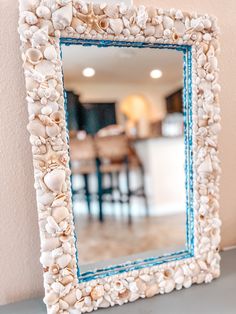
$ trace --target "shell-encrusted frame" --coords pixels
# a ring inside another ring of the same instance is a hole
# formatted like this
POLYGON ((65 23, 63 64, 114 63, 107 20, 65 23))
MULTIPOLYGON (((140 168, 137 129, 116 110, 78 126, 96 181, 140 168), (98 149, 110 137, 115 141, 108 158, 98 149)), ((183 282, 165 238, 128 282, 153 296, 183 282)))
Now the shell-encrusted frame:
POLYGON ((41 244, 41 261, 44 271, 45 302, 49 313, 79 313, 90 312, 96 309, 134 301, 139 298, 151 297, 157 294, 168 293, 175 289, 187 288, 195 283, 210 282, 220 274, 220 257, 218 252, 220 239, 219 200, 219 175, 220 171, 218 155, 218 133, 220 129, 220 116, 218 98, 220 87, 218 83, 218 67, 216 55, 219 49, 218 42, 218 29, 215 19, 206 15, 199 15, 195 13, 186 13, 176 9, 165 10, 153 7, 97 4, 88 4, 81 0, 20 0, 19 34, 22 43, 21 48, 26 84, 29 119, 28 129, 32 148, 41 244), (191 100, 192 108, 191 141, 193 164, 193 178, 191 178, 194 192, 193 206, 194 252, 190 257, 160 264, 87 281, 78 281, 73 219, 71 199, 70 174, 66 126, 65 121, 60 38, 121 42, 155 44, 183 45, 191 47, 191 100))

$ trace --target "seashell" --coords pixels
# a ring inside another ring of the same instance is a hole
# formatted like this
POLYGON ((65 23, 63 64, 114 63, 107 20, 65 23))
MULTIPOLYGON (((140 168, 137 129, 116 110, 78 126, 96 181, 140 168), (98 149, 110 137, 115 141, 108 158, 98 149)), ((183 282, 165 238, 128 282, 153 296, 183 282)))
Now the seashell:
POLYGON ((155 28, 155 37, 160 38, 163 36, 164 29, 162 24, 158 24, 160 25, 156 25, 155 28))
POLYGON ((175 19, 178 20, 183 19, 184 16, 181 10, 177 10, 175 14, 175 19))
POLYGON ((37 64, 42 60, 43 56, 42 52, 38 49, 34 48, 29 48, 28 50, 27 48, 26 54, 25 52, 26 58, 31 64, 35 65, 37 64))
POLYGON ((77 33, 81 34, 85 32, 86 28, 86 27, 82 22, 81 24, 81 20, 78 20, 80 19, 74 17, 72 20, 71 26, 75 29, 77 33))
POLYGON ((52 101, 48 101, 47 103, 47 107, 50 107, 52 111, 53 112, 58 111, 59 107, 58 103, 52 101))
POLYGON ((176 20, 174 23, 175 32, 180 36, 182 36, 185 32, 186 31, 185 24, 179 20, 176 20))
POLYGON ((45 227, 47 230, 47 226, 48 226, 55 231, 60 231, 60 229, 58 225, 55 221, 53 217, 52 216, 48 216, 47 219, 47 225, 45 227))
POLYGON ((38 6, 36 10, 36 15, 41 18, 46 19, 50 19, 51 17, 51 12, 49 8, 45 6, 38 6))
POLYGON ((169 293, 174 290, 175 286, 175 284, 174 280, 168 279, 170 280, 166 280, 165 283, 165 285, 164 289, 165 293, 169 293))
POLYGON ((49 38, 48 35, 48 27, 44 27, 40 29, 34 32, 34 33, 31 40, 32 44, 33 47, 40 48, 40 46, 48 44, 47 43, 49 38))
POLYGON ((51 124, 53 125, 46 126, 46 132, 49 137, 53 137, 57 136, 60 132, 60 127, 55 123, 51 124))
POLYGON ((48 293, 47 293, 43 300, 45 304, 51 306, 55 304, 59 299, 59 295, 57 294, 53 291, 52 291, 48 293))
POLYGON ((51 120, 55 123, 58 124, 60 124, 63 120, 62 114, 58 111, 54 112, 50 115, 51 120))
POLYGON ((64 6, 53 12, 52 17, 52 21, 54 26, 56 30, 62 30, 64 29, 71 24, 72 20, 72 3, 68 3, 68 4, 64 6))
POLYGON ((117 4, 109 4, 105 7, 104 12, 108 17, 109 17, 113 19, 117 19, 119 15, 119 9, 117 4))
POLYGON ((63 277, 60 281, 61 284, 65 286, 70 283, 73 282, 74 278, 72 275, 67 276, 63 277))
POLYGON ((174 273, 173 269, 165 269, 163 273, 164 277, 164 278, 168 279, 173 277, 173 273, 174 273))
POLYGON ((52 214, 53 217, 57 223, 59 223, 63 220, 68 217, 69 213, 68 209, 65 207, 57 207, 53 209, 52 214))
POLYGON ((23 11, 33 11, 39 6, 40 0, 21 0, 19 3, 21 13, 23 11))
POLYGON ((26 23, 30 25, 34 25, 38 22, 38 18, 37 17, 34 13, 29 11, 26 11, 22 13, 22 15, 24 18, 26 23))
POLYGON ((144 31, 145 36, 153 36, 155 33, 155 26, 154 26, 150 24, 148 25, 147 25, 146 29, 144 31))
POLYGON ((200 32, 204 30, 204 25, 202 21, 202 18, 198 18, 196 19, 192 19, 190 23, 191 29, 192 27, 195 31, 200 32))
POLYGON ((82 295, 82 293, 80 289, 76 289, 76 293, 75 291, 76 295, 76 299, 79 300, 81 299, 82 295))
POLYGON ((159 288, 157 284, 151 284, 153 285, 149 286, 145 292, 146 297, 150 298, 159 293, 159 288))
POLYGON ((138 277, 135 281, 136 284, 140 293, 143 294, 141 293, 145 292, 147 286, 146 283, 145 283, 139 278, 138 277))
POLYGON ((213 170, 211 159, 209 155, 208 155, 203 162, 202 162, 198 168, 198 171, 201 173, 211 173, 213 170))
POLYGON ((77 302, 76 293, 77 290, 75 289, 71 290, 63 299, 63 301, 72 306, 77 302))
POLYGON ((43 239, 42 242, 42 251, 50 251, 57 248, 61 245, 61 243, 58 238, 49 238, 47 239, 43 239))
POLYGON ((45 267, 50 267, 50 265, 52 265, 54 263, 54 259, 51 254, 51 252, 42 252, 40 259, 40 263, 45 267))
POLYGON ((118 297, 119 299, 124 300, 128 300, 130 296, 131 293, 130 290, 126 289, 123 291, 119 292, 118 297))
POLYGON ((131 35, 135 35, 134 36, 140 33, 140 29, 137 25, 133 25, 130 27, 130 31, 131 35))
POLYGON ((115 282, 114 285, 114 289, 119 292, 123 290, 124 286, 122 282, 122 281, 119 280, 115 282))
POLYGON ((145 7, 146 6, 140 5, 138 8, 136 19, 136 22, 139 27, 143 29, 147 26, 146 25, 148 18, 148 14, 145 7))
POLYGON ((109 24, 109 20, 105 18, 104 18, 100 20, 99 21, 99 26, 102 30, 106 30, 108 28, 109 24))
POLYGON ((63 184, 65 181, 65 171, 61 169, 55 169, 45 175, 44 178, 44 182, 48 189, 54 192, 62 193, 61 192, 63 184))
POLYGON ((117 35, 121 34, 121 31, 122 33, 124 27, 123 24, 122 20, 120 19, 110 19, 109 22, 111 28, 115 35, 117 35))
POLYGON ((119 12, 123 15, 125 15, 126 14, 128 10, 128 6, 123 2, 122 1, 119 5, 119 12))
POLYGON ((55 47, 52 45, 51 45, 47 47, 46 48, 44 51, 44 57, 48 60, 55 60, 57 57, 57 53, 55 47))
POLYGON ((57 275, 58 274, 60 269, 58 264, 54 264, 50 266, 49 267, 49 272, 54 275, 57 275))
POLYGON ((57 263, 62 270, 64 268, 70 263, 71 259, 71 255, 67 254, 63 254, 62 256, 58 257, 57 262, 57 263))
POLYGON ((27 129, 31 135, 33 135, 45 138, 47 137, 46 132, 45 126, 42 124, 40 120, 36 118, 36 119, 33 120, 28 123, 27 128, 27 129))
POLYGON ((137 300, 138 298, 139 300, 140 295, 137 293, 131 293, 130 297, 129 298, 129 302, 133 302, 137 300))
POLYGON ((42 109, 41 103, 36 101, 37 102, 32 103, 28 103, 28 112, 30 116, 32 115, 36 115, 40 113, 41 107, 42 109))
POLYGON ((63 300, 61 298, 59 301, 59 308, 62 310, 67 310, 69 308, 69 304, 63 300))
POLYGON ((41 109, 41 113, 44 115, 50 115, 52 112, 52 108, 50 106, 46 106, 41 109))
POLYGON ((35 65, 35 70, 45 76, 53 76, 55 75, 55 71, 53 63, 49 62, 51 61, 46 60, 42 60, 39 64, 35 65))
POLYGON ((95 286, 92 290, 90 295, 91 295, 92 300, 96 300, 95 301, 102 297, 103 297, 104 293, 105 293, 103 285, 99 285, 95 286))
POLYGON ((51 35, 53 35, 54 31, 54 28, 52 23, 51 20, 39 19, 38 25, 40 29, 45 28, 48 30, 48 34, 51 35))
POLYGON ((174 26, 174 20, 171 18, 167 16, 163 16, 163 25, 165 29, 167 29, 171 30, 174 26))
POLYGON ((192 280, 191 277, 186 277, 183 283, 183 285, 185 288, 189 288, 192 284, 192 280))

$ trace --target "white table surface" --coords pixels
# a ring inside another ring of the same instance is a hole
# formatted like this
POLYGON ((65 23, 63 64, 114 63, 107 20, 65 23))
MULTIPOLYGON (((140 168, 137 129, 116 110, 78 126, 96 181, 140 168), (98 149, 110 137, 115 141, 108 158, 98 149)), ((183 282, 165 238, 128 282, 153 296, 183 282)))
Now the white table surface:
MULTIPOLYGON (((117 314, 121 313, 128 314, 206 314, 236 314, 236 250, 233 250, 221 253, 222 257, 221 268, 221 277, 210 284, 195 285, 188 289, 183 289, 179 291, 175 291, 169 294, 158 296, 148 299, 144 299, 121 306, 116 306, 112 308, 102 309, 95 312, 99 314, 117 314)), ((41 298, 39 298, 8 305, 0 306, 0 314, 46 314, 46 310, 41 298)))

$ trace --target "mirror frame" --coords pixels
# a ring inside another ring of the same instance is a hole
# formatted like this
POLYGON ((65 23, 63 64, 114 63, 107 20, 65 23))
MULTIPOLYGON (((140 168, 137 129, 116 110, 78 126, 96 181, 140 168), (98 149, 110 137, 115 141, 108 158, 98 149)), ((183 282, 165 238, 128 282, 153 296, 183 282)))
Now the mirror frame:
POLYGON ((220 113, 218 97, 219 92, 217 54, 219 50, 217 20, 205 14, 188 13, 173 9, 166 10, 158 8, 139 6, 127 6, 123 4, 88 4, 80 0, 20 0, 19 32, 21 41, 21 50, 25 76, 29 117, 28 129, 32 148, 40 236, 41 242, 41 262, 44 272, 45 301, 48 313, 84 313, 101 308, 134 301, 140 298, 151 297, 157 294, 168 293, 175 289, 188 288, 193 284, 207 283, 220 276, 220 259, 219 250, 221 222, 219 218, 219 177, 220 171, 218 153, 218 134, 220 130, 220 113), (193 174, 190 179, 193 189, 193 215, 190 217, 193 235, 193 250, 190 255, 139 268, 130 268, 125 271, 88 280, 80 280, 78 273, 71 194, 69 159, 64 103, 62 66, 60 46, 62 39, 85 43, 95 41, 103 45, 126 44, 144 45, 149 47, 169 45, 178 49, 185 47, 192 53, 186 66, 190 74, 187 78, 190 89, 188 93, 191 103, 190 136, 193 174))

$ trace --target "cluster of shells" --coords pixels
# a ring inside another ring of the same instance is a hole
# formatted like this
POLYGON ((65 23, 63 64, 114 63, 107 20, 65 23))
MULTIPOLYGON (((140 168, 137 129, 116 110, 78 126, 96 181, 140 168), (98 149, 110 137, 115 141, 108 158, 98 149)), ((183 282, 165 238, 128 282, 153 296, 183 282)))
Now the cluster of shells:
POLYGON ((220 238, 220 221, 218 217, 218 183, 220 170, 217 149, 217 141, 220 128, 220 117, 218 101, 219 84, 217 83, 218 69, 216 55, 219 49, 217 40, 218 30, 215 20, 206 15, 189 14, 175 9, 165 10, 161 9, 130 6, 123 4, 88 4, 80 0, 20 0, 20 9, 19 32, 22 43, 21 47, 26 83, 29 118, 28 130, 32 147, 41 241, 41 261, 44 270, 45 300, 49 314, 90 312, 95 309, 133 301, 137 299, 170 292, 174 289, 188 288, 194 283, 208 282, 219 276, 219 259, 218 249, 220 238), (66 137, 62 76, 60 54, 60 37, 133 41, 156 43, 183 44, 192 46, 192 79, 194 181, 194 234, 195 257, 144 269, 82 283, 78 283, 77 274, 75 241, 70 192, 70 171, 68 163, 68 146, 66 137))

